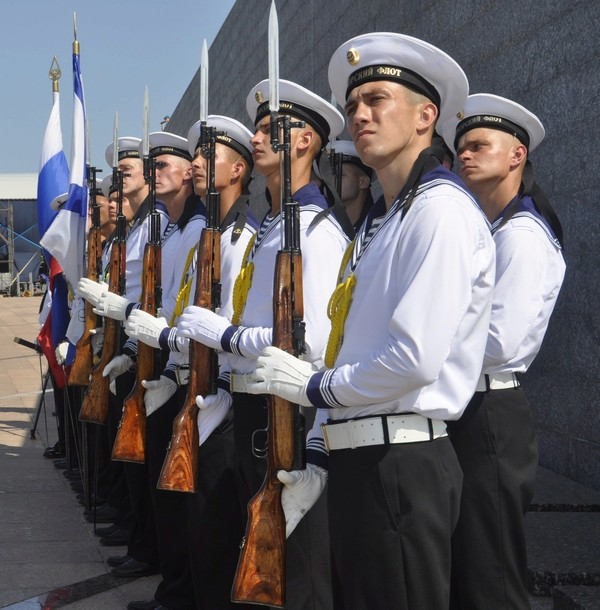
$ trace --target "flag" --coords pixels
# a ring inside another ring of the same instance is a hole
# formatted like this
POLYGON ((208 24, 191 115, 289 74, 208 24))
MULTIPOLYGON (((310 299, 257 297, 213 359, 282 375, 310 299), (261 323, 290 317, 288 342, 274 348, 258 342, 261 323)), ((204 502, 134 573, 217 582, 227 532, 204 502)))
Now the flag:
MULTIPOLYGON (((56 216, 56 212, 49 207, 53 199, 67 191, 69 180, 69 172, 65 155, 64 156, 60 116, 60 106, 58 86, 58 78, 53 83, 53 103, 43 140, 37 188, 37 207, 39 236, 43 237, 56 216)), ((51 308, 38 336, 37 341, 49 364, 56 387, 60 388, 65 386, 65 370, 56 362, 55 347, 63 340, 70 320, 66 284, 60 266, 50 253, 43 252, 48 264, 50 277, 47 283, 47 298, 51 300, 51 308)))
POLYGON ((37 342, 46 358, 52 373, 53 385, 59 389, 65 387, 67 378, 67 371, 56 361, 55 348, 64 340, 70 318, 68 302, 68 287, 61 269, 56 260, 51 257, 49 265, 50 278, 47 289, 49 293, 46 298, 51 298, 51 309, 37 337, 37 342))
POLYGON ((66 158, 63 149, 63 145, 60 116, 60 104, 58 86, 56 86, 53 95, 53 103, 52 108, 43 139, 39 173, 37 187, 37 200, 38 230, 40 238, 44 235, 57 212, 50 208, 51 200, 67 191, 69 180, 69 172, 66 158))
POLYGON ((85 255, 87 216, 87 196, 85 140, 85 114, 84 95, 80 67, 79 44, 75 40, 73 52, 73 80, 74 84, 72 145, 68 194, 68 199, 59 211, 40 242, 58 261, 69 283, 74 287, 85 274, 85 255))

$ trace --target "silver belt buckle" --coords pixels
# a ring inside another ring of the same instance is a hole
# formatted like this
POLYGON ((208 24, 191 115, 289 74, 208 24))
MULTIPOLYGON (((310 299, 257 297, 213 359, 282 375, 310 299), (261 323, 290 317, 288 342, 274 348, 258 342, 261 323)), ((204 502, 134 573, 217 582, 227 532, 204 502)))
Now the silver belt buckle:
POLYGON ((331 451, 329 443, 328 435, 327 430, 327 424, 321 423, 321 428, 325 445, 326 448, 329 453, 331 451))
POLYGON ((230 389, 231 393, 247 393, 247 384, 248 374, 231 373, 230 378, 230 389))
POLYGON ((187 384, 189 379, 189 367, 179 367, 175 369, 175 374, 178 386, 180 387, 187 384))

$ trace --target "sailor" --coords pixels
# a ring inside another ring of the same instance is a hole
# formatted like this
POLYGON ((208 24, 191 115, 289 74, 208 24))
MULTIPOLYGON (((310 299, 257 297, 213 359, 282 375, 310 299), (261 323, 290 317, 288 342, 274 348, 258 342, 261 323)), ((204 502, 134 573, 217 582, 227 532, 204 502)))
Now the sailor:
MULTIPOLYGON (((134 466, 141 474, 135 478, 139 487, 135 493, 131 493, 134 510, 145 527, 154 531, 146 533, 145 539, 156 538, 158 545, 159 568, 162 578, 154 598, 167 608, 182 609, 193 608, 191 572, 188 568, 187 556, 182 557, 181 548, 185 548, 188 533, 172 525, 181 513, 179 507, 185 500, 182 496, 157 490, 156 485, 168 443, 173 419, 177 412, 177 402, 170 408, 160 409, 177 390, 169 380, 160 376, 161 370, 155 372, 156 379, 143 380, 142 384, 146 389, 144 400, 146 411, 146 460, 144 464, 127 464, 127 468, 134 466)), ((182 262, 182 252, 187 252, 194 247, 205 224, 205 207, 193 192, 191 158, 188 149, 187 139, 168 132, 149 133, 149 154, 155 166, 157 208, 163 208, 169 221, 160 234, 161 259, 160 276, 162 293, 171 295, 177 290, 182 262)), ((95 309, 111 317, 125 321, 137 304, 130 301, 128 293, 123 297, 104 292, 95 309)), ((129 561, 111 571, 118 576, 142 575, 151 568, 129 561)), ((126 342, 124 352, 137 352, 137 340, 131 339, 126 342)), ((146 284, 144 289, 154 291, 154 287, 146 284)))
MULTIPOLYGON (((247 110, 255 125, 255 133, 251 140, 255 170, 266 178, 269 208, 259 228, 256 239, 243 264, 247 290, 236 302, 232 320, 198 308, 186 308, 178 324, 178 333, 220 350, 226 354, 231 372, 233 398, 236 471, 239 498, 245 514, 247 503, 259 489, 265 477, 266 463, 253 452, 253 434, 267 427, 266 396, 251 397, 245 390, 246 374, 253 370, 256 358, 273 340, 273 290, 276 254, 281 247, 281 195, 280 154, 272 151, 270 139, 269 84, 265 79, 253 87, 246 99, 247 110)), ((343 130, 343 117, 333 106, 302 86, 281 79, 280 84, 280 114, 291 116, 294 123, 303 122, 303 127, 295 126, 290 130, 291 194, 299 206, 306 354, 306 362, 321 366, 328 329, 327 302, 335 284, 338 268, 348 240, 333 214, 328 213, 328 202, 311 179, 312 163, 323 155, 328 141, 343 130)), ((286 548, 287 558, 286 608, 331 609, 330 563, 324 497, 296 532, 289 528, 286 548)))
MULTIPOLYGON (((140 153, 141 138, 127 136, 118 139, 117 167, 122 172, 123 196, 134 216, 127 222, 125 278, 125 292, 123 296, 107 293, 106 283, 92 281, 84 278, 78 283, 77 292, 93 304, 97 313, 124 321, 127 308, 140 301, 143 272, 142 266, 144 250, 149 237, 151 203, 148 185, 145 181, 143 163, 140 153), (109 316, 109 302, 113 306, 109 316), (102 298, 102 309, 98 308, 102 298)), ((108 562, 116 571, 117 576, 138 576, 155 572, 158 566, 158 548, 147 488, 147 476, 145 465, 123 462, 125 486, 121 478, 115 485, 113 493, 119 497, 114 501, 110 495, 106 503, 112 507, 118 506, 120 514, 116 518, 119 526, 100 540, 103 545, 127 544, 127 554, 108 558, 108 562), (128 496, 128 516, 123 518, 123 486, 128 496)), ((133 387, 135 380, 135 344, 123 342, 122 349, 104 369, 103 374, 114 380, 115 394, 111 395, 108 420, 112 450, 123 409, 123 402, 133 387)), ((169 219, 163 207, 158 206, 161 217, 161 234, 167 230, 169 219)), ((105 153, 107 164, 113 165, 113 142, 107 146, 105 153)))
MULTIPOLYGON (((169 528, 165 535, 178 528, 178 546, 171 546, 169 569, 191 574, 196 608, 230 608, 230 593, 242 531, 242 516, 234 483, 233 426, 228 371, 222 371, 218 381, 216 394, 194 397, 200 409, 198 420, 200 448, 198 459, 198 491, 192 495, 160 490, 157 495, 178 500, 177 504, 170 502, 170 522, 157 518, 157 526, 163 524, 169 528)), ((231 316, 233 283, 241 266, 243 255, 256 229, 257 223, 249 212, 247 187, 251 178, 252 162, 250 139, 252 135, 240 122, 225 116, 208 115, 207 125, 216 130, 215 159, 215 188, 219 198, 218 224, 221 232, 220 249, 221 315, 231 316)), ((189 339, 177 338, 175 324, 184 308, 192 304, 196 289, 198 244, 194 243, 190 250, 180 249, 179 258, 182 264, 178 271, 179 279, 170 294, 164 295, 161 319, 140 310, 132 311, 125 324, 126 334, 154 347, 171 350, 160 382, 150 383, 145 397, 147 414, 160 410, 161 414, 171 412, 171 423, 188 398, 189 339)), ((200 137, 200 121, 188 131, 188 151, 193 156, 192 171, 195 193, 207 200, 207 161, 200 137)), ((134 601, 127 604, 130 610, 149 608, 152 602, 174 609, 181 608, 182 591, 176 598, 173 586, 168 597, 159 585, 152 601, 134 601)), ((162 451, 151 472, 151 480, 157 482, 173 427, 165 422, 162 451)), ((182 579, 173 579, 174 584, 183 587, 182 579)))
MULTIPOLYGON (((421 40, 395 33, 370 33, 348 40, 336 50, 329 64, 329 82, 336 99, 343 100, 348 130, 363 163, 373 168, 384 193, 370 211, 342 267, 342 280, 333 298, 332 327, 325 369, 319 371, 277 348, 266 348, 258 359, 250 391, 274 393, 299 404, 317 407, 317 418, 324 422, 322 436, 313 438, 306 458, 328 470, 328 505, 336 598, 346 610, 446 608, 449 604, 451 535, 458 517, 462 474, 443 421, 460 417, 475 388, 481 368, 490 315, 495 256, 488 222, 460 180, 441 165, 444 151, 431 145, 437 120, 460 112, 468 94, 468 82, 460 66, 441 50, 421 40)), ((310 467, 298 473, 289 487, 297 505, 286 510, 286 519, 299 519, 318 497, 321 486, 310 467)))
POLYGON ((539 351, 564 278, 565 266, 562 251, 562 228, 546 196, 534 180, 529 156, 544 138, 545 131, 540 119, 517 102, 491 94, 474 94, 467 99, 462 120, 452 119, 444 128, 448 143, 456 148, 462 179, 476 195, 492 227, 497 259, 495 285, 490 326, 481 375, 476 391, 461 419, 448 423, 448 432, 464 474, 460 516, 452 541, 452 609, 484 608, 492 610, 529 608, 527 585, 527 566, 524 515, 532 499, 538 461, 538 450, 532 413, 518 377, 526 372, 539 351))

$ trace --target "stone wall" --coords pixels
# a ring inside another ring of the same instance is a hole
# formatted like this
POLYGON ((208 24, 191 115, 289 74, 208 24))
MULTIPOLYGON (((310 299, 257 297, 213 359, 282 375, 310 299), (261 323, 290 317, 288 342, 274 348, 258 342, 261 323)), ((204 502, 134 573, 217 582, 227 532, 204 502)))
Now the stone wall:
MULTIPOLYGON (((476 0, 373 0, 366 2, 343 0, 279 0, 277 4, 280 30, 280 77, 296 81, 328 99, 327 66, 332 52, 349 37, 371 31, 397 31, 421 38, 442 48, 462 65, 470 80, 471 92, 491 92, 517 100, 538 115, 546 126, 547 138, 531 156, 538 181, 550 196, 565 228, 567 275, 542 350, 523 381, 537 421, 542 465, 582 483, 600 488, 600 368, 599 364, 600 316, 592 306, 600 293, 600 218, 595 209, 600 180, 596 165, 599 161, 598 100, 600 96, 600 38, 596 29, 600 19, 600 3, 583 0, 509 0, 484 4, 476 0)), ((210 81, 209 112, 232 116, 253 128, 244 107, 247 93, 256 82, 267 77, 267 48, 268 0, 238 0, 210 49, 210 81)), ((197 72, 173 115, 168 129, 184 135, 198 116, 199 85, 197 72)), ((260 181, 255 181, 253 191, 258 194, 262 189, 260 181)))

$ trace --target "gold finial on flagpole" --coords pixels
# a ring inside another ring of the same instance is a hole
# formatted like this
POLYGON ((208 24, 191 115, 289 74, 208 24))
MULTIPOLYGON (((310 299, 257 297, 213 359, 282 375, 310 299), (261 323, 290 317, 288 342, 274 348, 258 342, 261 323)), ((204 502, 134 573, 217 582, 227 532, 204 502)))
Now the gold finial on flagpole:
POLYGON ((56 56, 54 56, 51 65, 49 72, 49 76, 52 81, 53 85, 53 92, 59 92, 59 80, 61 76, 61 71, 56 56))

